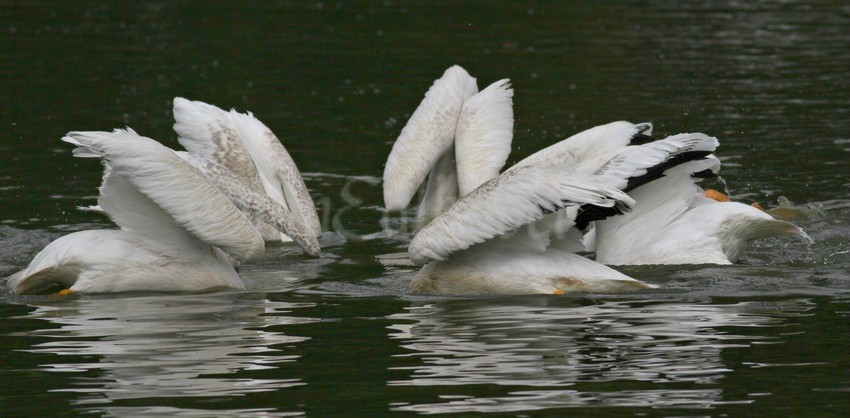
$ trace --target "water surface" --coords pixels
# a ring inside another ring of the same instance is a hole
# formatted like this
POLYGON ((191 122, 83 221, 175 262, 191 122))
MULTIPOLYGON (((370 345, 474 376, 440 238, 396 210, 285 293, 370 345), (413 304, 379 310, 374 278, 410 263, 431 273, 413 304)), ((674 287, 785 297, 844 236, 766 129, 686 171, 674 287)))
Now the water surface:
POLYGON ((192 416, 395 415, 489 412, 507 415, 640 416, 845 416, 850 408, 850 167, 850 80, 850 7, 839 1, 759 4, 715 0, 684 6, 672 1, 584 4, 549 2, 207 2, 187 2, 0 2, 0 277, 21 269, 46 243, 68 232, 112 226, 108 220, 74 208, 95 202, 102 167, 94 161, 74 159, 60 137, 69 130, 106 130, 126 126, 176 148, 170 100, 176 95, 252 112, 276 132, 300 167, 318 205, 325 230, 323 260, 310 260, 290 245, 272 246, 266 260, 242 268, 249 290, 201 295, 133 295, 57 298, 0 296, 0 411, 4 415, 192 416), (813 245, 778 239, 755 243, 746 259, 736 266, 632 267, 622 271, 661 288, 633 294, 462 298, 413 297, 405 291, 416 269, 398 260, 413 232, 382 210, 380 175, 391 144, 432 81, 453 63, 463 65, 483 86, 507 76, 515 87, 514 161, 578 131, 613 120, 652 121, 658 134, 699 131, 719 137, 724 186, 735 199, 774 207, 782 195, 803 210, 796 222, 813 237, 813 245))

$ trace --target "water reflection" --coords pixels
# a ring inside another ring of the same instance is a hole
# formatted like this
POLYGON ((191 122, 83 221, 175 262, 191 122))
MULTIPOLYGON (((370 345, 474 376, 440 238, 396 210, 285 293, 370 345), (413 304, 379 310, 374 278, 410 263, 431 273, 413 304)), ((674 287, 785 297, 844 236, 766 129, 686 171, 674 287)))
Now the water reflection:
MULTIPOLYGON (((46 371, 73 374, 66 386, 56 391, 79 393, 73 403, 80 406, 99 405, 96 410, 104 411, 102 404, 114 404, 114 413, 121 415, 134 411, 121 403, 123 399, 201 397, 234 396, 307 384, 298 377, 276 372, 273 378, 254 377, 263 370, 279 368, 281 364, 298 360, 299 356, 293 353, 292 346, 309 338, 287 334, 280 326, 315 322, 319 319, 288 315, 293 311, 314 305, 271 301, 257 294, 229 294, 130 297, 116 298, 87 298, 53 303, 49 302, 35 304, 36 309, 25 318, 46 320, 59 328, 27 331, 24 335, 51 339, 25 350, 35 353, 48 353, 57 355, 56 362, 39 365, 46 371)), ((235 415, 249 415, 249 410, 238 410, 235 415)), ((191 409, 182 412, 192 415, 191 409)))
POLYGON ((690 301, 597 301, 586 299, 530 298, 520 305, 456 300, 418 305, 392 316, 391 337, 410 352, 400 356, 408 364, 394 369, 409 371, 409 378, 390 382, 393 386, 430 386, 440 398, 437 402, 395 404, 396 409, 423 412, 470 412, 527 410, 586 405, 710 407, 731 402, 750 403, 751 399, 726 399, 720 382, 735 369, 724 364, 722 351, 777 341, 747 328, 785 326, 785 318, 809 308, 805 301, 793 300, 778 302, 742 302, 734 304, 696 304, 690 301), (477 385, 499 385, 501 390, 492 389, 476 395, 477 385))

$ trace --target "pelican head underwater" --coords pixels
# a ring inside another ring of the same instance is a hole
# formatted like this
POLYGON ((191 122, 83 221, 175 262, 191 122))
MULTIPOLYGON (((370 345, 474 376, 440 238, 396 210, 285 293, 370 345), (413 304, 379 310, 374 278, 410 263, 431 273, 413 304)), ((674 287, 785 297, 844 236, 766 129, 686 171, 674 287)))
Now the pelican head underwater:
MULTIPOLYGON (((460 66, 453 66, 435 81, 393 145, 384 172, 384 200, 388 210, 403 210, 428 177, 418 215, 437 215, 416 233, 407 249, 413 263, 424 265, 409 285, 414 293, 457 294, 505 294, 632 291, 655 286, 631 278, 605 265, 611 253, 624 252, 641 253, 641 247, 628 245, 634 240, 634 231, 614 230, 613 226, 640 221, 647 228, 658 228, 653 237, 660 241, 677 232, 657 226, 675 223, 675 213, 652 214, 656 190, 688 195, 676 204, 680 212, 707 203, 695 189, 695 178, 716 173, 720 163, 713 154, 718 144, 717 139, 701 133, 678 134, 661 139, 652 138, 652 124, 620 121, 594 127, 543 149, 500 173, 509 153, 513 130, 512 93, 508 80, 500 80, 478 93, 475 80, 460 66), (594 261, 576 253, 586 250, 581 232, 596 224, 596 250, 601 256, 594 261), (683 184, 672 189, 669 181, 683 184)), ((706 235, 730 235, 736 244, 753 238, 778 233, 803 234, 799 228, 765 214, 744 220, 749 227, 710 231, 702 236, 691 235, 690 240, 712 240, 706 235)), ((740 251, 721 245, 726 262, 740 251)), ((664 260, 651 252, 645 260, 657 263, 664 260)), ((715 250, 706 245, 694 251, 710 252, 715 250)), ((711 257, 679 258, 683 262, 711 257)))
POLYGON ((40 251, 26 268, 7 278, 6 283, 14 294, 42 293, 60 288, 60 293, 171 292, 203 292, 224 289, 244 289, 245 284, 234 268, 234 263, 256 260, 264 255, 265 240, 293 240, 312 256, 320 256, 318 217, 302 179, 291 158, 271 131, 251 115, 225 111, 204 103, 175 98, 175 128, 188 152, 174 151, 129 129, 121 129, 110 132, 71 132, 61 140, 75 145, 74 156, 102 159, 104 172, 97 206, 84 209, 106 213, 120 229, 80 231, 61 237, 40 251))

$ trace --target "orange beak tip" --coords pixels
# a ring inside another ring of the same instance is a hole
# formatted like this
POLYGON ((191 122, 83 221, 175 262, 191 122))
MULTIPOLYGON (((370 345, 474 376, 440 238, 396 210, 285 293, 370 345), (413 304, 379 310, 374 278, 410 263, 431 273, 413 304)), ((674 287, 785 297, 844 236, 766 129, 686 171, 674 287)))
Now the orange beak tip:
POLYGON ((731 200, 728 196, 716 190, 712 189, 708 189, 703 192, 704 196, 719 202, 730 202, 731 200))

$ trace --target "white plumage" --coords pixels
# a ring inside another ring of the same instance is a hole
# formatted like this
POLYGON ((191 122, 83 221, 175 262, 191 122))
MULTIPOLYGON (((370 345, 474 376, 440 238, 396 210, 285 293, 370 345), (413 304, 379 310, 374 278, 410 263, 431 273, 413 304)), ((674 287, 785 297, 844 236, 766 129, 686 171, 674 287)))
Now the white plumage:
POLYGON ((580 229, 595 222, 597 261, 618 264, 711 262, 724 264, 739 258, 751 238, 787 233, 805 236, 800 229, 742 204, 718 204, 702 197, 691 175, 717 172, 720 163, 712 154, 718 145, 717 139, 700 133, 677 134, 660 140, 650 138, 652 125, 615 122, 589 129, 527 157, 503 173, 498 174, 509 153, 513 120, 507 80, 503 80, 474 95, 466 72, 455 65, 434 84, 394 145, 384 175, 384 195, 388 210, 404 209, 430 170, 430 175, 419 216, 435 211, 439 214, 416 234, 407 248, 412 262, 424 265, 410 285, 415 292, 461 294, 516 293, 557 293, 569 291, 623 291, 649 286, 574 253, 583 248, 580 229))
MULTIPOLYGON (((600 264, 567 251, 580 247, 579 236, 574 227, 575 220, 590 206, 610 210, 612 214, 628 211, 633 201, 620 190, 626 187, 629 178, 645 174, 647 169, 685 150, 687 146, 670 139, 660 145, 645 146, 639 151, 631 151, 629 144, 634 137, 649 130, 650 126, 618 122, 586 131, 531 156, 499 175, 510 150, 513 120, 511 98, 508 80, 501 80, 477 94, 460 80, 475 80, 455 65, 435 82, 393 146, 384 175, 384 198, 389 210, 405 208, 429 171, 430 176, 419 212, 440 211, 439 215, 417 233, 408 248, 412 262, 426 264, 414 278, 410 288, 416 292, 460 294, 503 293, 554 293, 577 290, 600 291, 631 290, 648 286, 600 264), (444 112, 434 112, 434 103, 450 103, 444 112), (625 149, 635 155, 615 160, 625 149)), ((694 140, 705 142, 707 137, 694 140)))
POLYGON ((243 213, 239 210, 204 177, 187 164, 173 151, 150 139, 142 137, 128 129, 111 132, 71 132, 63 140, 79 146, 74 155, 88 157, 102 157, 105 167, 98 205, 121 228, 117 230, 97 230, 76 232, 56 240, 43 249, 25 269, 11 276, 7 281, 13 292, 19 294, 40 292, 57 285, 81 293, 101 293, 135 291, 208 291, 226 288, 244 289, 244 284, 234 269, 227 254, 245 262, 263 255, 264 245, 261 235, 243 213))
POLYGON ((541 252, 512 245, 504 246, 487 244, 457 254, 448 260, 428 263, 418 272, 411 284, 410 290, 415 293, 465 295, 504 294, 555 294, 573 292, 598 292, 602 293, 635 291, 653 286, 631 278, 608 267, 574 253, 553 248, 541 252))
POLYGON ((476 82, 462 67, 454 66, 446 70, 442 77, 436 80, 401 132, 388 157, 384 173, 384 198, 387 209, 395 211, 405 209, 428 176, 426 191, 418 210, 420 216, 439 212, 451 206, 455 201, 498 173, 510 152, 513 125, 512 94, 508 79, 499 80, 478 93, 476 82))
POLYGON ((635 203, 623 190, 645 179, 653 179, 669 165, 674 166, 691 158, 704 158, 716 143, 716 139, 700 134, 678 135, 641 145, 629 145, 629 139, 649 128, 644 125, 616 122, 577 135, 532 155, 481 186, 435 218, 417 233, 408 248, 412 261, 420 264, 430 261, 416 276, 410 287, 415 291, 461 294, 520 293, 557 293, 573 291, 616 292, 650 287, 597 262, 582 257, 572 252, 581 247, 575 225, 628 212, 635 203), (583 147, 593 147, 594 141, 607 151, 588 152, 583 147))
POLYGON ((287 208, 271 199, 263 190, 256 187, 214 161, 195 154, 184 152, 175 152, 179 157, 207 179, 239 209, 246 215, 265 238, 278 239, 285 234, 287 241, 294 241, 298 244, 309 254, 316 257, 322 255, 316 236, 297 220, 287 208))
POLYGON ((805 232, 791 223, 776 219, 758 208, 735 202, 721 202, 705 197, 701 188, 696 185, 692 174, 708 170, 715 173, 719 170, 720 162, 713 158, 689 163, 667 171, 665 176, 633 190, 628 193, 636 201, 635 210, 630 213, 596 222, 594 231, 596 242, 596 260, 606 264, 619 265, 663 264, 732 264, 743 256, 749 241, 760 238, 786 236, 793 236, 807 240, 805 232))
POLYGON ((511 151, 513 123, 512 98, 513 92, 510 88, 509 80, 505 79, 496 82, 464 101, 458 120, 456 132, 455 155, 457 170, 459 196, 465 196, 487 181, 499 174, 511 151))
POLYGON ((618 205, 625 209, 633 202, 628 196, 615 188, 584 182, 577 182, 559 170, 542 166, 524 165, 511 168, 466 196, 422 228, 411 241, 408 251, 413 262, 419 264, 432 260, 444 260, 452 254, 542 219, 546 214, 556 212, 564 207, 588 204, 603 207, 611 207, 618 205))
POLYGON ((257 222, 266 240, 281 240, 288 241, 294 238, 302 245, 320 235, 321 229, 315 206, 300 173, 291 157, 273 132, 250 113, 244 114, 232 110, 228 112, 209 104, 177 97, 174 101, 175 130, 179 136, 179 141, 189 152, 216 162, 242 179, 252 193, 263 193, 287 210, 304 229, 301 237, 292 237, 277 228, 271 229, 262 222, 257 222))

